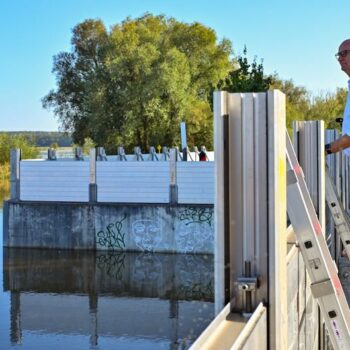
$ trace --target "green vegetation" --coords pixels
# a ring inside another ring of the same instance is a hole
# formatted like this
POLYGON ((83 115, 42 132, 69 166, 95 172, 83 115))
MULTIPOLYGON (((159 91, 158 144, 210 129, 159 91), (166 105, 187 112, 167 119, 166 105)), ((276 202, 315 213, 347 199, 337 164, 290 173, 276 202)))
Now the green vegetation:
POLYGON ((1 133, 0 136, 0 198, 4 198, 9 190, 9 181, 10 169, 9 165, 10 159, 10 150, 13 148, 20 148, 22 151, 21 155, 22 159, 35 158, 38 152, 36 148, 33 144, 29 143, 26 137, 22 135, 12 135, 5 133, 1 133))
POLYGON ((129 18, 107 30, 101 20, 85 20, 73 29, 71 52, 61 52, 54 57, 53 72, 56 76, 57 86, 56 90, 51 90, 42 100, 44 107, 53 109, 64 130, 70 133, 75 144, 83 145, 88 137, 92 144, 104 146, 108 152, 115 152, 118 145, 124 145, 129 152, 136 145, 140 145, 144 151, 151 145, 171 145, 179 144, 179 121, 185 121, 187 125, 187 141, 190 146, 205 144, 208 149, 212 148, 212 93, 216 88, 234 92, 258 92, 277 87, 287 95, 287 126, 290 130, 292 120, 304 120, 323 119, 327 127, 336 128, 335 118, 342 115, 346 96, 346 89, 339 89, 334 93, 329 93, 312 96, 304 87, 296 86, 292 80, 281 80, 277 74, 265 75, 263 62, 258 63, 255 58, 250 64, 245 48, 242 55, 232 58, 231 42, 225 39, 218 41, 214 30, 198 23, 186 24, 171 18, 147 14, 134 20, 129 18))
POLYGON ((188 139, 207 144, 212 144, 212 114, 210 106, 211 92, 217 85, 220 80, 224 79, 232 68, 230 42, 225 39, 218 43, 214 30, 198 23, 186 24, 171 18, 147 14, 134 20, 129 18, 107 31, 101 20, 87 20, 79 24, 73 29, 72 52, 62 52, 55 56, 53 70, 57 80, 57 89, 50 92, 43 100, 43 106, 54 110, 64 129, 72 133, 73 141, 78 144, 83 144, 85 138, 89 137, 96 143, 114 151, 117 145, 123 144, 129 149, 137 144, 144 149, 151 145, 163 144, 172 145, 179 142, 179 121, 186 121, 189 134, 188 139))
POLYGON ((38 152, 34 144, 29 143, 27 139, 22 135, 11 136, 11 135, 4 133, 0 134, 0 166, 10 162, 10 150, 14 148, 20 148, 22 152, 21 157, 22 159, 35 158, 38 152))
POLYGON ((72 142, 72 138, 68 133, 58 132, 34 131, 14 131, 12 132, 0 132, 0 134, 7 134, 11 136, 21 136, 27 139, 28 143, 34 144, 39 147, 50 147, 50 145, 56 143, 60 147, 67 147, 71 146, 72 142))

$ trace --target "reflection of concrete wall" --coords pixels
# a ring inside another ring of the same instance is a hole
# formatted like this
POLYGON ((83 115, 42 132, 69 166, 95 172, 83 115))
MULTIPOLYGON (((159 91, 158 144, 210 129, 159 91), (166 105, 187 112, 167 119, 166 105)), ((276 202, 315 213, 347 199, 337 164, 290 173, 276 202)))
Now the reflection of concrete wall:
MULTIPOLYGON (((120 336, 134 338, 171 339, 174 327, 176 326, 177 338, 184 338, 195 339, 214 316, 213 303, 197 301, 193 302, 178 302, 176 315, 171 316, 171 301, 157 299, 110 297, 98 297, 97 320, 98 336, 120 336)), ((24 293, 21 297, 21 324, 22 330, 35 331, 54 334, 90 334, 89 303, 89 296, 36 294, 24 293)))
POLYGON ((7 201, 4 206, 4 245, 11 247, 27 247, 73 249, 124 250, 151 252, 211 253, 213 253, 213 205, 182 205, 170 206, 166 204, 148 205, 107 205, 98 204, 94 205, 79 203, 16 202, 7 201))
POLYGON ((212 301, 214 288, 213 265, 213 256, 209 255, 128 253, 120 252, 66 251, 8 248, 4 252, 4 284, 5 290, 26 292, 31 291, 42 293, 89 293, 169 299, 186 300, 201 300, 212 301))

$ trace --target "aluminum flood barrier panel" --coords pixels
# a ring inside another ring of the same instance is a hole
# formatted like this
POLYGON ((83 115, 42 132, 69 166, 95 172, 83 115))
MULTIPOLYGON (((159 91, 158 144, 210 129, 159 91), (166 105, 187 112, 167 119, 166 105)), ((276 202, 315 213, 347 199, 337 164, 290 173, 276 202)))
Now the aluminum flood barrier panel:
MULTIPOLYGON (((286 231, 287 227, 286 206, 285 104, 285 95, 276 89, 265 93, 236 93, 214 92, 214 127, 215 173, 215 299, 217 314, 225 305, 225 310, 231 310, 225 320, 234 320, 236 315, 244 315, 249 320, 253 312, 262 302, 267 306, 267 331, 260 340, 260 345, 269 344, 269 349, 285 349, 287 345, 287 330, 286 231)), ((231 331, 231 347, 236 342, 231 331)))

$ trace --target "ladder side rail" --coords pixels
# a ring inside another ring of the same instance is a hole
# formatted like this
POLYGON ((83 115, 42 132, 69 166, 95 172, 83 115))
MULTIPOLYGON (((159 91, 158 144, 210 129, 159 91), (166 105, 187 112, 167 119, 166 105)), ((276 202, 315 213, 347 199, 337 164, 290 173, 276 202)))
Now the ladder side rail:
POLYGON ((322 234, 322 228, 319 222, 303 177, 302 171, 299 165, 290 140, 287 134, 288 185, 287 188, 287 199, 288 213, 298 239, 303 258, 312 283, 311 288, 314 296, 318 302, 331 338, 333 345, 339 349, 350 349, 350 334, 349 330, 350 318, 350 313, 340 281, 337 274, 337 270, 328 250, 325 240, 322 234))

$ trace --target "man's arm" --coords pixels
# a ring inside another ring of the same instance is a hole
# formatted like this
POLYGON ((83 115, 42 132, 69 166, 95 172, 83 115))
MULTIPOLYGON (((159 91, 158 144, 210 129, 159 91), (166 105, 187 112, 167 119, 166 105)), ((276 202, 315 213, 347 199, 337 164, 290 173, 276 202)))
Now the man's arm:
POLYGON ((350 147, 350 136, 349 136, 346 134, 329 144, 325 145, 325 150, 326 154, 329 154, 336 153, 350 147))

